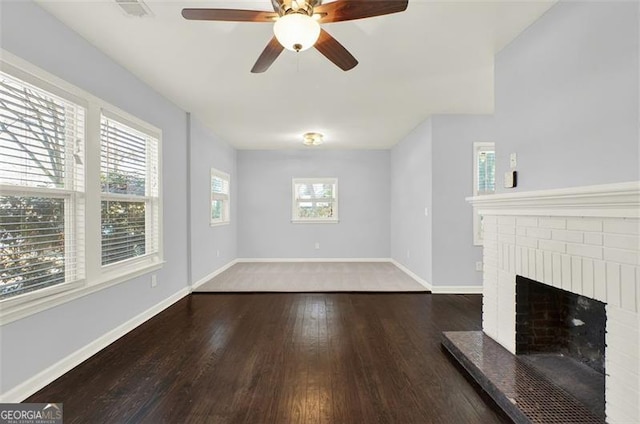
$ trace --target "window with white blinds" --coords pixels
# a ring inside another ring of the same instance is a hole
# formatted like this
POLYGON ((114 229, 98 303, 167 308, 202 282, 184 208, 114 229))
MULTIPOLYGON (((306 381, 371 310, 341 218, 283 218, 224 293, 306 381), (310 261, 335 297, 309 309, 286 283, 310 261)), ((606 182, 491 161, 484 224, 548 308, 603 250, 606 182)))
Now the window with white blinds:
POLYGON ((485 147, 479 147, 476 152, 477 175, 476 192, 477 195, 486 194, 491 194, 495 193, 495 151, 493 146, 487 146, 485 147))
MULTIPOLYGON (((473 144, 474 164, 474 170, 473 193, 474 196, 493 194, 495 193, 495 143, 491 142, 477 142, 473 144)), ((473 215, 474 213, 474 245, 482 245, 482 218, 474 208, 473 215)))
POLYGON ((0 300, 52 286, 76 282, 84 278, 84 257, 83 253, 84 229, 84 158, 85 108, 75 103, 0 71, 0 300))
POLYGON ((159 211, 158 186, 158 138, 135 128, 115 118, 103 115, 101 119, 101 170, 100 174, 101 192, 101 264, 107 265, 138 257, 157 253, 159 246, 159 224, 158 215, 159 211))
POLYGON ((292 196, 292 222, 338 222, 338 180, 335 178, 294 178, 292 184, 293 191, 292 196))
POLYGON ((33 314, 111 285, 162 268, 162 221, 160 176, 162 131, 8 52, 3 52, 0 62, 0 325, 33 314))
POLYGON ((210 224, 213 225, 225 224, 230 222, 230 175, 212 168, 211 169, 210 177, 211 179, 211 196, 210 200, 211 204, 210 215, 210 224))

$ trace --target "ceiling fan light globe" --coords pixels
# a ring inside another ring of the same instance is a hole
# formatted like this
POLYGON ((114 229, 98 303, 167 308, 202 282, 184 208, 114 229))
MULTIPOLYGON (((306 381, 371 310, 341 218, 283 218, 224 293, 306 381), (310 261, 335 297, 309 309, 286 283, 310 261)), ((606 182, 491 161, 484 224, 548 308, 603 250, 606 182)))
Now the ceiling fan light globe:
POLYGON ((274 23, 274 35, 282 46, 286 49, 293 51, 303 51, 313 46, 318 39, 320 34, 320 24, 314 19, 307 15, 299 13, 293 13, 281 17, 274 23))

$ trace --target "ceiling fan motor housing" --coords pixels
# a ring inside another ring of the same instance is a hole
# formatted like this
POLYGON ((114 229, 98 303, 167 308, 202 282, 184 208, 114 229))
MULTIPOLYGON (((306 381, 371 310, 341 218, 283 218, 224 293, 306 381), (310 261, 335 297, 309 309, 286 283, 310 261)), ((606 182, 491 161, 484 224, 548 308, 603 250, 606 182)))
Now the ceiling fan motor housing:
POLYGON ((319 6, 322 2, 322 0, 271 0, 275 11, 277 11, 280 16, 283 16, 292 13, 302 13, 312 17, 313 13, 314 7, 319 6))

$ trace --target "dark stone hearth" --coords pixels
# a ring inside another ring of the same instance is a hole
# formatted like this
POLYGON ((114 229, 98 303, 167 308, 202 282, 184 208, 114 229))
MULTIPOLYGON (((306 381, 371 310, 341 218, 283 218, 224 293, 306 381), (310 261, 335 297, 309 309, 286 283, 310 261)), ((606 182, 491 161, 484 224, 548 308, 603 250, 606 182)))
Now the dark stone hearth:
POLYGON ((533 366, 548 379, 574 397, 594 413, 597 417, 605 418, 605 376, 589 367, 585 364, 571 357, 558 354, 533 354, 518 356, 533 366))
POLYGON ((442 344, 465 369, 508 415, 516 424, 601 424, 605 422, 604 417, 595 414, 573 396, 549 380, 528 361, 509 352, 481 331, 469 332, 444 332, 442 344))

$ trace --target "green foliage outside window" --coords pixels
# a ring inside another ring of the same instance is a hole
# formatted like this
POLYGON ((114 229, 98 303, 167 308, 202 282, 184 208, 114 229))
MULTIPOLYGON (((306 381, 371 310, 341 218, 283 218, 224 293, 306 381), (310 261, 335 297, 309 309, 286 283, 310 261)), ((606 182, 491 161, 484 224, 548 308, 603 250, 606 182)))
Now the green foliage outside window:
POLYGON ((102 265, 104 265, 135 257, 144 255, 146 245, 145 241, 146 219, 145 202, 101 201, 102 241, 102 265))
POLYGON ((0 196, 0 298, 6 298, 18 293, 35 290, 60 283, 65 281, 64 199, 15 196, 0 196))
POLYGON ((223 201, 219 200, 212 200, 211 207, 211 219, 214 220, 221 220, 223 217, 223 201))

